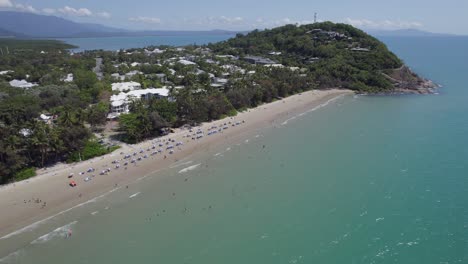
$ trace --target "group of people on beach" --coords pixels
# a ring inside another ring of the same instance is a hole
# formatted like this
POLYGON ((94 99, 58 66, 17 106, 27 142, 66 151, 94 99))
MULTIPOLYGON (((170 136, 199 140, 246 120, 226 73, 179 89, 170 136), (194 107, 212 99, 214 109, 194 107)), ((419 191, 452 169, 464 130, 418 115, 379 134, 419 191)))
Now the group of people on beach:
MULTIPOLYGON (((120 153, 121 157, 120 159, 116 159, 112 161, 112 169, 107 164, 102 166, 105 167, 99 173, 99 175, 109 175, 112 170, 118 170, 123 167, 126 171, 129 165, 137 166, 138 163, 157 155, 164 155, 162 159, 167 159, 168 155, 174 154, 176 150, 182 150, 184 143, 175 139, 169 137, 169 138, 158 139, 151 141, 148 147, 141 148, 137 151, 129 152, 128 153, 122 152, 120 153)), ((182 138, 187 140, 187 142, 200 140, 206 136, 212 136, 221 133, 231 127, 238 126, 246 122, 244 121, 230 121, 222 123, 218 125, 213 125, 205 130, 201 127, 197 127, 189 128, 188 131, 182 138)), ((96 175, 96 168, 91 167, 86 170, 79 172, 78 175, 87 177, 83 178, 85 182, 91 181, 96 175)), ((72 180, 69 184, 73 187, 77 186, 76 182, 72 180)), ((69 179, 74 177, 74 173, 70 173, 68 176, 69 179)))

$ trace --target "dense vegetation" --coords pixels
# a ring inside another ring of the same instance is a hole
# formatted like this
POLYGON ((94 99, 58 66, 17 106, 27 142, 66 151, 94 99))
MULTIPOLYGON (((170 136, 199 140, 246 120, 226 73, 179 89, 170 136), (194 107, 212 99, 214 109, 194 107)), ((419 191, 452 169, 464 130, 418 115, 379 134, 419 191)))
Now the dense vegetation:
POLYGON ((8 41, 10 53, 1 55, 0 64, 0 70, 10 70, 11 72, 0 76, 0 183, 23 179, 35 175, 33 167, 43 167, 59 161, 71 161, 89 158, 106 153, 114 149, 106 146, 91 144, 95 141, 90 129, 106 122, 105 118, 108 111, 107 101, 99 101, 99 95, 105 92, 103 84, 98 82, 94 73, 90 70, 95 60, 91 58, 70 56, 66 51, 56 47, 69 47, 54 41, 31 41, 30 46, 26 50, 23 41, 8 41), (32 89, 23 89, 9 86, 8 79, 22 79, 26 77, 28 81, 40 84, 32 89), (61 79, 68 73, 75 73, 75 83, 66 83, 61 79), (39 119, 40 114, 46 114, 53 118, 47 123, 39 119))
POLYGON ((260 31, 256 30, 246 35, 239 34, 234 38, 227 41, 214 44, 209 46, 216 52, 239 56, 256 55, 268 57, 286 66, 294 66, 307 68, 309 72, 309 78, 314 79, 319 88, 336 87, 344 87, 364 92, 377 92, 392 89, 392 84, 381 74, 381 70, 399 68, 402 64, 398 57, 388 50, 384 43, 358 29, 346 24, 336 24, 328 22, 299 26, 289 25, 269 30, 260 31), (281 52, 280 55, 269 56, 270 51, 281 52), (369 51, 353 51, 352 48, 365 48, 369 51), (335 32, 343 35, 331 36, 327 32, 335 32))
POLYGON ((107 153, 116 149, 116 140, 134 143, 170 132, 172 128, 213 120, 234 115, 239 111, 311 89, 338 87, 348 88, 363 92, 376 92, 393 90, 393 86, 382 73, 402 66, 402 62, 379 41, 350 25, 327 23, 300 26, 290 25, 270 30, 256 31, 215 44, 178 48, 165 46, 117 51, 94 51, 72 54, 63 49, 70 47, 60 42, 50 41, 32 41, 0 40, 0 46, 3 52, 0 56, 0 78, 0 183, 23 179, 35 175, 34 168, 41 168, 61 161, 72 162, 87 159, 107 153), (106 117, 110 110, 110 95, 118 93, 111 90, 111 83, 121 80, 121 75, 127 81, 136 81, 144 88, 166 86, 170 91, 169 98, 136 100, 131 103, 128 113, 121 114, 115 123, 108 121, 106 117), (266 66, 249 62, 246 58, 253 55, 276 61, 276 66, 266 66), (9 81, 23 79, 38 85, 32 88, 24 89, 10 86, 9 81), (102 58, 102 79, 98 79, 94 70, 97 57, 102 58), (39 118, 42 113, 52 118, 48 121, 39 118), (65 81, 65 76, 73 74, 73 81, 65 81), (156 48, 161 52, 147 52, 156 48), (183 60, 192 62, 183 64, 183 60))
POLYGON ((74 46, 60 41, 54 40, 24 40, 18 39, 0 38, 0 47, 5 54, 9 51, 10 53, 21 52, 25 52, 33 50, 49 51, 52 50, 62 50, 66 49, 77 48, 74 46))

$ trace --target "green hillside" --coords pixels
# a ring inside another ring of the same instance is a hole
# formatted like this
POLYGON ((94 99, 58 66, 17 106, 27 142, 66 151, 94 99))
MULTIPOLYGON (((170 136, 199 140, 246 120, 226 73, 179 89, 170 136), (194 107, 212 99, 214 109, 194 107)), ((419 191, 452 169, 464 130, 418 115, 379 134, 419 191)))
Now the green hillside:
POLYGON ((215 52, 239 56, 244 58, 253 55, 270 59, 285 66, 307 68, 319 88, 340 87, 369 92, 377 92, 394 89, 394 85, 381 73, 385 70, 400 68, 403 64, 398 57, 387 49, 386 45, 375 38, 358 29, 346 24, 336 24, 328 22, 300 26, 290 25, 262 31, 256 30, 245 35, 239 34, 235 37, 226 41, 210 45, 215 52))

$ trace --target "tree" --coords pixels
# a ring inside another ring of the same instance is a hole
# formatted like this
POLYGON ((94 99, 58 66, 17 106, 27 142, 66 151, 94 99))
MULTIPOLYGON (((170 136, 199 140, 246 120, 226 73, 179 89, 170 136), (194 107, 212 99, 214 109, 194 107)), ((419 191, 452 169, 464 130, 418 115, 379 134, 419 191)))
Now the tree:
POLYGON ((94 128, 99 125, 102 125, 106 123, 107 114, 109 111, 109 106, 107 103, 101 102, 99 103, 91 106, 87 111, 87 122, 94 128))
POLYGON ((129 143, 135 143, 141 140, 142 137, 141 132, 141 120, 139 120, 138 115, 133 113, 128 113, 130 114, 124 114, 120 115, 119 119, 119 123, 120 131, 124 132, 124 141, 128 142, 129 143))
POLYGON ((75 71, 74 76, 74 82, 81 90, 85 90, 93 88, 95 84, 96 84, 98 80, 97 79, 96 74, 91 71, 87 70, 80 69, 75 71))
POLYGON ((177 104, 176 102, 172 102, 166 99, 161 99, 151 98, 148 103, 149 107, 149 111, 153 112, 157 112, 164 120, 170 123, 174 123, 177 119, 177 104))

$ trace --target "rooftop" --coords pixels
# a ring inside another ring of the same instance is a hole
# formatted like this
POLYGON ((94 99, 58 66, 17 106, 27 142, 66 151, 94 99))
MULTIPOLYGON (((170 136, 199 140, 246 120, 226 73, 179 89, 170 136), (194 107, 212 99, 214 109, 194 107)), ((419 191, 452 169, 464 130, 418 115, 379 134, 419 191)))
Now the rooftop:
POLYGON ((141 84, 137 82, 133 82, 133 81, 131 82, 113 83, 112 84, 112 91, 124 91, 128 90, 133 91, 131 90, 139 89, 141 86, 141 84))
POLYGON ((17 79, 10 81, 9 83, 12 87, 25 88, 31 88, 35 86, 38 86, 38 84, 31 83, 26 81, 27 80, 15 80, 17 79))

